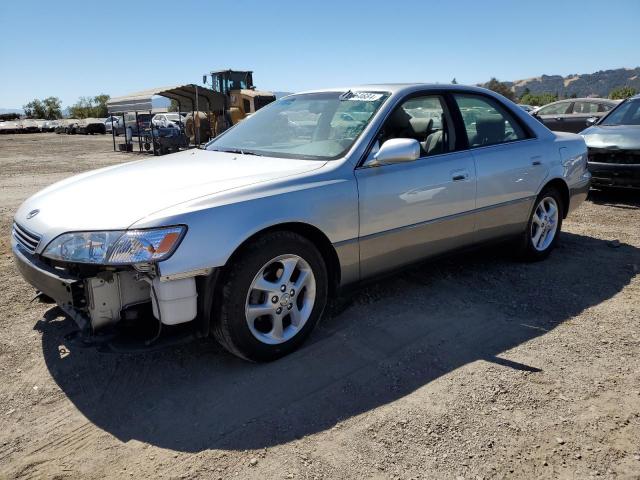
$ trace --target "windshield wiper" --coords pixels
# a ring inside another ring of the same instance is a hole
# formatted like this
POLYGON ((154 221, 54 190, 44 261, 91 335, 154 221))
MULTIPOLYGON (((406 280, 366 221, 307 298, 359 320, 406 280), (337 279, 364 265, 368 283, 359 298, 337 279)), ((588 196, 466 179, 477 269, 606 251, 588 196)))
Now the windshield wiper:
POLYGON ((245 155, 262 156, 264 155, 251 151, 249 151, 241 149, 227 149, 221 150, 217 149, 213 149, 213 151, 217 151, 227 153, 232 153, 245 155))

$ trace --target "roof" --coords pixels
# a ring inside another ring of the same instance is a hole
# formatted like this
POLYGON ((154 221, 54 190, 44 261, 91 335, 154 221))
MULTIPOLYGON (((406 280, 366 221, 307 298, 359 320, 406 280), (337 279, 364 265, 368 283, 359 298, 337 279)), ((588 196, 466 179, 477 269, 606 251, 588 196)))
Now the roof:
POLYGON ((413 83, 380 83, 376 84, 365 84, 331 88, 305 91, 300 93, 331 92, 337 91, 344 92, 349 90, 356 91, 368 91, 387 92, 391 94, 404 94, 421 90, 438 90, 442 89, 451 90, 473 92, 486 92, 487 89, 479 87, 456 84, 413 83))
POLYGON ((594 102, 598 102, 603 103, 616 104, 620 101, 606 98, 592 97, 581 97, 579 98, 566 98, 552 102, 550 103, 571 102, 577 101, 594 102))
POLYGON ((238 70, 228 69, 224 69, 222 70, 218 70, 209 72, 212 74, 229 73, 253 73, 253 71, 249 70, 238 70))
POLYGON ((109 114, 152 110, 152 96, 162 96, 180 102, 181 108, 187 111, 196 109, 209 111, 220 110, 224 108, 224 95, 207 88, 198 86, 193 84, 171 86, 154 88, 123 96, 111 98, 107 103, 108 110, 109 114), (197 91, 198 101, 196 106, 196 93, 197 91))

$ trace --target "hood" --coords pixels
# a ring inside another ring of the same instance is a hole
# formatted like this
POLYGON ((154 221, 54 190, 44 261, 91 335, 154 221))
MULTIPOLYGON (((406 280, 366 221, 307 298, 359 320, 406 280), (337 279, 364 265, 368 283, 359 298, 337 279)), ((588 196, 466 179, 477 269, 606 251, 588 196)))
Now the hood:
POLYGON ((595 125, 584 130, 580 133, 583 136, 588 147, 593 148, 599 148, 616 147, 619 149, 631 149, 633 150, 640 149, 640 125, 595 125))
POLYGON ((84 173, 56 183, 32 196, 21 205, 15 216, 15 220, 29 230, 43 236, 43 241, 68 231, 125 229, 142 218, 160 210, 197 198, 214 195, 221 192, 304 173, 321 167, 326 162, 310 160, 287 159, 253 156, 201 150, 190 150, 170 155, 113 166, 84 173), (28 213, 37 209, 38 213, 28 220, 28 213))

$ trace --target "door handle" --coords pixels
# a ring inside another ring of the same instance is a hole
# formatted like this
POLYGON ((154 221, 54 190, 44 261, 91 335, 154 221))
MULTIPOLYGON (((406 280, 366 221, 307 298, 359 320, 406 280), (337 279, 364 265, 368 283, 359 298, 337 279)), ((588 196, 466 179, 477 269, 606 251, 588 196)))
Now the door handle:
POLYGON ((463 181, 468 179, 469 177, 469 171, 466 169, 459 169, 455 170, 451 170, 450 174, 453 181, 463 181))
POLYGON ((561 121, 564 119, 561 117, 555 117, 555 120, 557 121, 561 121))
POLYGON ((541 158, 543 157, 539 155, 537 156, 535 156, 531 157, 531 162, 533 166, 537 166, 542 164, 541 158))

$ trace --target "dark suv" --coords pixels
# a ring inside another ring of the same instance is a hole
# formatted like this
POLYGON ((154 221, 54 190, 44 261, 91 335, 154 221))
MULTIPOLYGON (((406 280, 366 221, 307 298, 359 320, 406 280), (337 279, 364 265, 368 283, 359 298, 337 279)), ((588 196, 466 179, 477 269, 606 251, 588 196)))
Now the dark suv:
POLYGON ((561 131, 579 133, 587 127, 586 120, 593 117, 598 119, 602 117, 614 108, 619 102, 613 100, 596 98, 578 98, 558 101, 549 104, 542 107, 533 113, 533 116, 539 120, 552 131, 561 131))

